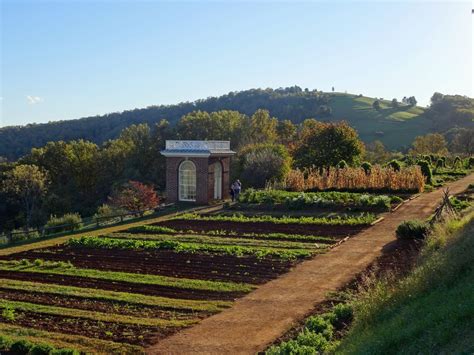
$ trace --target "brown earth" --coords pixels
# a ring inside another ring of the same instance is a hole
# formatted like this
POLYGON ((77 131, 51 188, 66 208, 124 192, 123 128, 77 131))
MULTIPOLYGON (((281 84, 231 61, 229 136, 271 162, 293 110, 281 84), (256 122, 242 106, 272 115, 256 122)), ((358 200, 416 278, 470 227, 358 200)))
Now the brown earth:
POLYGON ((155 296, 160 296, 181 299, 210 300, 222 300, 226 301, 235 299, 243 296, 246 292, 224 292, 201 290, 184 289, 166 286, 117 281, 111 281, 92 278, 32 272, 6 271, 2 270, 0 273, 0 278, 54 284, 106 290, 141 294, 155 296))
POLYGON ((223 230, 232 231, 238 233, 270 233, 279 233, 307 235, 326 236, 344 236, 353 235, 367 228, 369 225, 346 226, 342 225, 336 226, 287 223, 289 224, 277 224, 270 222, 247 222, 217 221, 195 220, 186 220, 174 219, 153 224, 180 230, 192 230, 197 232, 213 230, 223 230))
POLYGON ((0 299, 14 301, 19 301, 45 305, 49 305, 67 308, 71 308, 108 313, 112 313, 131 316, 149 318, 172 319, 184 320, 207 316, 210 313, 200 312, 193 312, 190 310, 181 311, 173 310, 167 310, 162 307, 154 306, 140 305, 117 301, 101 300, 90 298, 60 295, 52 293, 34 292, 30 291, 9 289, 0 287, 0 299))
MULTIPOLYGON (((232 308, 210 317, 193 327, 182 331, 148 348, 148 354, 220 354, 224 353, 239 354, 254 354, 261 351, 313 311, 314 307, 325 300, 328 292, 336 291, 358 276, 379 257, 394 247, 396 227, 405 220, 427 218, 434 210, 443 196, 442 189, 433 192, 424 194, 404 204, 396 212, 384 214, 385 219, 381 222, 336 247, 329 252, 299 264, 292 271, 264 285, 236 302, 232 308)), ((474 173, 448 185, 452 194, 460 193, 470 184, 474 183, 474 173)))
POLYGON ((11 321, 5 321, 5 323, 13 324, 29 328, 39 329, 47 331, 78 335, 107 340, 144 346, 151 344, 184 328, 181 327, 174 327, 162 328, 149 326, 128 324, 100 321, 76 317, 53 315, 43 313, 27 312, 15 310, 15 320, 11 321))
POLYGON ((0 256, 0 259, 9 260, 31 259, 29 260, 41 259, 53 261, 70 261, 75 267, 145 274, 151 274, 185 278, 240 282, 256 284, 264 283, 288 271, 296 263, 292 261, 286 261, 275 258, 269 258, 259 259, 253 256, 244 256, 240 257, 228 255, 189 253, 179 253, 167 250, 146 251, 124 250, 115 249, 112 254, 110 250, 100 249, 60 246, 51 248, 23 252, 7 256, 0 256))

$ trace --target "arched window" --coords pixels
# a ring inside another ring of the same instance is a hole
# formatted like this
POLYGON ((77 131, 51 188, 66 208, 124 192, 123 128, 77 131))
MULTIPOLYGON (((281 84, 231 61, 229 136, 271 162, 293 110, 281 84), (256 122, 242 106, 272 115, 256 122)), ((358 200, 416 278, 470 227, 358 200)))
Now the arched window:
POLYGON ((186 160, 180 164, 179 169, 179 201, 196 201, 196 169, 195 165, 192 161, 186 160))

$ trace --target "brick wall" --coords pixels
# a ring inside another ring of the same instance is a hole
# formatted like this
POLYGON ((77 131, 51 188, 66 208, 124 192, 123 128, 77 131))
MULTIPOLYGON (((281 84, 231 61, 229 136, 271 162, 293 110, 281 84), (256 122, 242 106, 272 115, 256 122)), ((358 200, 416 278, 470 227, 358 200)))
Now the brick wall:
MULTIPOLYGON (((223 175, 222 180, 222 196, 224 200, 230 198, 229 190, 230 184, 229 178, 230 157, 214 158, 187 158, 195 164, 196 168, 196 203, 201 204, 205 204, 214 199, 214 164, 216 161, 220 161, 222 165, 222 171, 223 175)), ((167 202, 178 202, 179 185, 178 187, 179 164, 186 159, 181 157, 166 157, 166 190, 167 202)))

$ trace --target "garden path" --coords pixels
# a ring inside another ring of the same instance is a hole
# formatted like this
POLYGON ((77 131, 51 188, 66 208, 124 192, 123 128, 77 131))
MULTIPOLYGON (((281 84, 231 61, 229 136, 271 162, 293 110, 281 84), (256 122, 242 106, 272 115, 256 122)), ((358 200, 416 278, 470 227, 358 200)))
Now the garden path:
MULTIPOLYGON (((337 290, 347 284, 379 257, 395 238, 396 227, 404 220, 428 218, 441 200, 443 193, 442 188, 432 192, 426 193, 404 204, 394 212, 384 214, 384 220, 338 246, 327 253, 301 263, 288 273, 260 287, 255 291, 236 301, 233 307, 206 319, 194 327, 186 329, 161 341, 148 349, 148 354, 253 354, 265 350, 267 346, 310 313, 318 303, 324 301, 328 292, 337 290)), ((448 185, 451 194, 456 194, 466 189, 468 185, 474 183, 474 173, 448 185)))

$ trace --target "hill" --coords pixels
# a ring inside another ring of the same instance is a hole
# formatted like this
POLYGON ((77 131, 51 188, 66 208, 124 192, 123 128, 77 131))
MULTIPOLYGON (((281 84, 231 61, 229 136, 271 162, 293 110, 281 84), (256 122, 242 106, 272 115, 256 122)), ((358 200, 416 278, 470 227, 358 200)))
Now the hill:
POLYGON ((472 236, 474 229, 474 213, 470 212, 462 221, 453 221, 436 229, 423 248, 422 257, 417 266, 404 280, 397 284, 381 284, 374 287, 359 304, 353 328, 342 342, 336 354, 384 354, 388 353, 411 354, 427 353, 448 354, 472 353, 474 349, 473 341, 474 333, 474 268, 472 262, 474 255, 474 240, 472 236))
POLYGON ((184 114, 197 110, 210 112, 224 109, 237 111, 251 116, 259 108, 268 109, 271 115, 280 119, 289 119, 296 123, 308 118, 315 118, 326 121, 346 120, 359 131, 361 137, 366 143, 378 139, 384 142, 390 149, 399 149, 408 146, 416 135, 427 133, 431 130, 431 124, 424 114, 424 109, 418 107, 402 106, 396 109, 391 108, 388 101, 382 101, 380 111, 375 110, 372 106, 374 98, 341 93, 326 93, 319 91, 291 87, 279 89, 253 89, 237 92, 232 92, 226 95, 172 105, 150 106, 146 108, 130 110, 122 112, 71 120, 0 128, 0 156, 13 160, 18 158, 29 152, 31 148, 43 146, 49 141, 85 139, 98 144, 117 137, 122 129, 133 124, 142 123, 154 124, 165 118, 174 125, 184 114))

